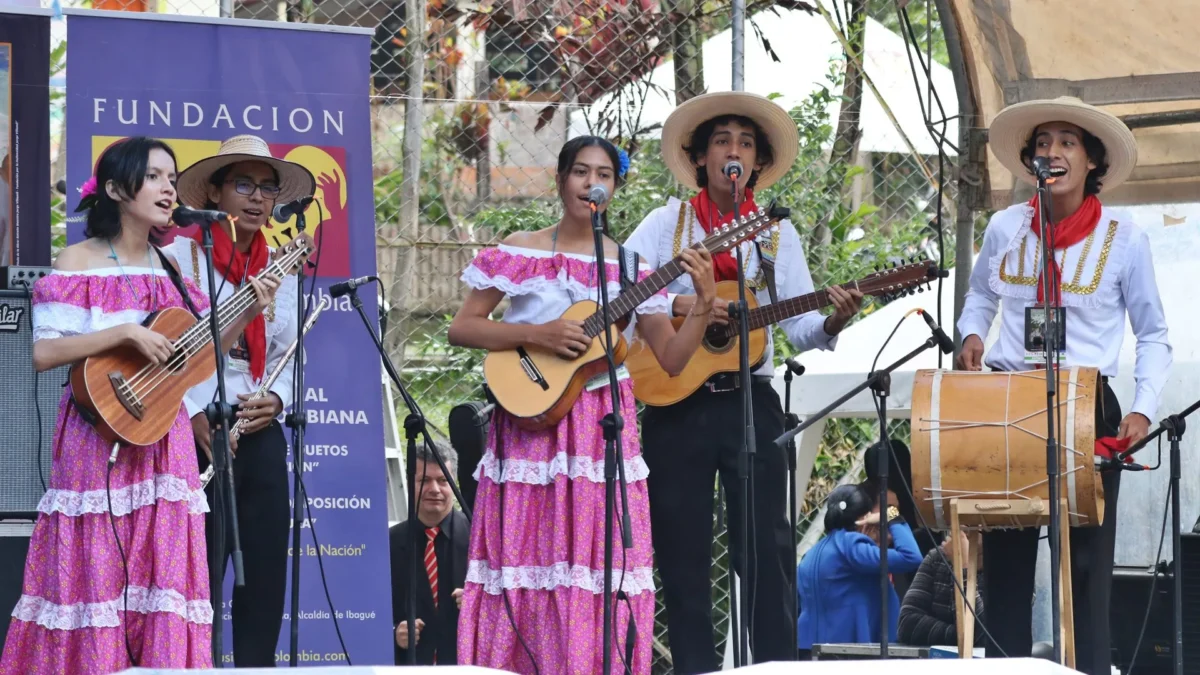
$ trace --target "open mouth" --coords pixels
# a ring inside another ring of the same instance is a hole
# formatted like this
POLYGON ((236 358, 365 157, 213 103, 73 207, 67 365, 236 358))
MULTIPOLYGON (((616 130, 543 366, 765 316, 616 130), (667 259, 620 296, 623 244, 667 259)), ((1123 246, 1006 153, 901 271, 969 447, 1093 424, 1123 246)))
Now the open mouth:
POLYGON ((252 208, 243 209, 243 214, 248 217, 256 219, 262 216, 264 212, 260 209, 252 208))
POLYGON ((173 203, 170 200, 164 199, 155 202, 155 205, 165 210, 170 211, 173 203))
POLYGON ((1064 167, 1051 167, 1049 175, 1054 178, 1059 178, 1065 176, 1069 171, 1064 167))

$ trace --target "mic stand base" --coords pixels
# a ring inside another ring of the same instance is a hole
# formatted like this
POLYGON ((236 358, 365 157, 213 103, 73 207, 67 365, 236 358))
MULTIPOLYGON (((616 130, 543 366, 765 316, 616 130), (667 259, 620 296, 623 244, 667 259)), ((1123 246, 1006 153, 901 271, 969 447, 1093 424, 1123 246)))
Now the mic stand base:
POLYGON ((217 311, 219 307, 213 258, 213 222, 200 223, 207 276, 210 308, 208 318, 215 357, 217 385, 217 401, 206 406, 205 411, 211 434, 210 446, 214 468, 214 497, 211 516, 214 524, 214 542, 209 542, 210 601, 213 607, 212 640, 213 662, 220 664, 223 654, 223 586, 226 544, 231 540, 231 555, 234 571, 234 584, 238 587, 244 586, 244 575, 237 508, 228 431, 233 425, 233 408, 228 403, 225 376, 225 360, 217 311), (226 524, 230 529, 230 538, 225 537, 226 524))

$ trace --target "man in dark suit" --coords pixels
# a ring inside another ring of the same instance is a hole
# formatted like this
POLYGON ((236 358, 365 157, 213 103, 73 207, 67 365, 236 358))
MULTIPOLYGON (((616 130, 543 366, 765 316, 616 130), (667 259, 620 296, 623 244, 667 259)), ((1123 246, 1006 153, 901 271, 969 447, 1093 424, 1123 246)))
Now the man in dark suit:
MULTIPOLYGON (((464 514, 453 509, 453 494, 446 476, 428 449, 421 445, 416 459, 417 519, 423 532, 419 537, 418 566, 416 577, 416 626, 415 635, 416 663, 420 665, 457 664, 457 628, 463 587, 465 582, 470 525, 464 514)), ((390 528, 393 618, 395 643, 395 664, 408 665, 409 632, 406 619, 408 603, 411 535, 411 519, 390 528)), ((457 453, 447 445, 438 443, 437 449, 452 476, 457 470, 457 453)))

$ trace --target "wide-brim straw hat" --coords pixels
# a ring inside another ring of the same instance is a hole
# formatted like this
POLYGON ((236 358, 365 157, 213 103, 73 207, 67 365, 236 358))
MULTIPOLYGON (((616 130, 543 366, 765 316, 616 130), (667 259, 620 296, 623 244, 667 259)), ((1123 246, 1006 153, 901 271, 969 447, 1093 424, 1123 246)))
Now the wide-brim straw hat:
POLYGON ((1128 180, 1137 162, 1137 145, 1132 131, 1118 118, 1110 113, 1072 97, 1060 97, 1052 100, 1037 100, 1018 103, 1001 110, 994 119, 988 133, 989 143, 997 159, 1015 176, 1027 183, 1036 184, 1036 179, 1021 158, 1021 152, 1035 129, 1040 125, 1057 122, 1074 124, 1098 138, 1105 146, 1108 171, 1101 179, 1103 189, 1110 190, 1128 180))
POLYGON ((266 141, 254 135, 240 135, 224 140, 216 155, 199 161, 189 167, 178 176, 177 189, 180 202, 192 208, 204 208, 208 200, 208 189, 212 175, 224 167, 244 161, 259 161, 270 165, 278 175, 280 192, 275 201, 280 204, 286 204, 300 197, 312 196, 315 191, 315 178, 309 170, 298 164, 273 157, 266 141))
MULTIPOLYGON (((678 181, 693 190, 699 190, 696 178, 696 169, 686 149, 691 143, 693 133, 699 125, 713 118, 728 115, 737 115, 753 120, 764 132, 773 151, 774 161, 759 171, 754 189, 762 190, 773 184, 785 175, 795 162, 799 149, 799 137, 796 124, 782 107, 763 96, 745 92, 715 92, 694 97, 676 108, 665 121, 661 137, 662 153, 667 166, 678 181)), ((753 171, 753 158, 748 158, 746 171, 753 171)))

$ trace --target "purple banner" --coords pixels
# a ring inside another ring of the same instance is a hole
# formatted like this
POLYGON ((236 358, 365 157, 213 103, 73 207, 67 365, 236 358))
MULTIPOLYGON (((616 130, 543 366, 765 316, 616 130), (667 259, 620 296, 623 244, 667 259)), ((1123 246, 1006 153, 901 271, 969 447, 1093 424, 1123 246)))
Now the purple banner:
MULTIPOLYGON (((123 136, 146 135, 166 140, 176 152, 180 170, 216 152, 220 141, 242 133, 264 137, 275 155, 307 166, 319 180, 316 199, 307 212, 308 231, 318 243, 315 302, 327 297, 330 283, 376 273, 369 100, 369 33, 354 29, 226 20, 215 21, 117 13, 67 10, 70 65, 67 77, 68 212, 79 202, 77 189, 89 176, 99 153, 123 136)), ((332 619, 335 613, 350 657, 356 665, 392 663, 390 584, 380 362, 370 336, 346 297, 340 299, 323 313, 306 339, 305 402, 308 422, 305 439, 305 483, 309 501, 301 539, 300 665, 345 662, 332 619), (325 597, 317 551, 321 553, 333 611, 325 597)), ((229 600, 233 573, 229 569, 224 594, 225 662, 232 665, 229 600)), ((287 606, 277 652, 277 665, 288 665, 290 618, 287 606)), ((294 236, 288 224, 271 222, 264 232, 275 247, 294 236)), ((377 326, 377 305, 373 294, 361 295, 369 318, 377 326)), ((82 238, 82 223, 73 223, 68 232, 70 242, 82 238)))

